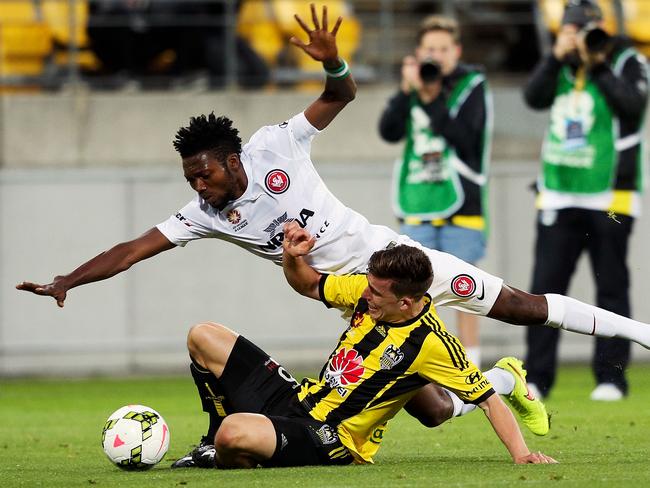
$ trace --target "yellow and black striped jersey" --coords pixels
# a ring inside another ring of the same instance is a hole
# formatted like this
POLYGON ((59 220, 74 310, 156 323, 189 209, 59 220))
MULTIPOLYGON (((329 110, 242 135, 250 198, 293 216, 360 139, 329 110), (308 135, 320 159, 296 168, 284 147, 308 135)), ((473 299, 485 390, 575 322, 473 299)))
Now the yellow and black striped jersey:
POLYGON ((304 379, 299 395, 300 401, 313 418, 337 426, 342 442, 353 454, 358 462, 372 462, 372 457, 379 448, 384 426, 424 384, 433 382, 451 390, 467 403, 480 403, 494 393, 491 385, 476 366, 469 361, 459 340, 448 332, 438 316, 429 296, 425 296, 426 305, 417 317, 401 323, 376 322, 367 314, 368 304, 361 296, 368 283, 366 275, 349 275, 343 276, 323 275, 320 284, 320 298, 328 306, 353 311, 349 326, 344 332, 317 379, 304 379))

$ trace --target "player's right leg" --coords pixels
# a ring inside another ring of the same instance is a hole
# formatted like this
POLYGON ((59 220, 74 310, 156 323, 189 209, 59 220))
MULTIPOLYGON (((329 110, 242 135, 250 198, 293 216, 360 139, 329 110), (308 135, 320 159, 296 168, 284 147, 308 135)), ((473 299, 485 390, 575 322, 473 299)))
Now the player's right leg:
MULTIPOLYGON (((498 361, 494 368, 484 372, 484 376, 488 379, 497 393, 504 396, 519 415, 523 423, 536 435, 546 435, 550 427, 549 417, 543 402, 531 395, 526 383, 526 372, 523 368, 521 360, 511 357, 507 357, 498 361)), ((435 384, 430 383, 419 389, 404 407, 407 412, 425 426, 430 428, 435 427, 454 417, 464 416, 478 408, 475 404, 464 403, 456 394, 435 384)))
POLYGON ((234 347, 238 334, 225 327, 218 324, 208 322, 195 325, 188 334, 187 345, 191 360, 190 370, 199 394, 204 412, 209 414, 209 426, 208 431, 201 439, 198 445, 172 464, 171 468, 202 467, 212 467, 215 453, 214 438, 225 416, 233 410, 216 375, 205 365, 209 363, 221 376, 226 362, 234 347))
MULTIPOLYGON (((175 463, 175 467, 214 467, 215 452, 214 441, 225 417, 234 413, 260 413, 266 415, 275 415, 278 408, 281 413, 285 405, 295 394, 299 384, 287 371, 266 353, 251 342, 227 328, 218 324, 204 323, 192 328, 188 336, 188 348, 197 369, 201 368, 202 379, 206 380, 214 396, 219 395, 220 402, 207 401, 202 403, 210 414, 210 427, 207 435, 203 437, 203 444, 181 459, 191 458, 193 462, 175 463), (220 412, 216 406, 223 407, 220 412)), ((206 392, 194 376, 200 394, 206 392)))

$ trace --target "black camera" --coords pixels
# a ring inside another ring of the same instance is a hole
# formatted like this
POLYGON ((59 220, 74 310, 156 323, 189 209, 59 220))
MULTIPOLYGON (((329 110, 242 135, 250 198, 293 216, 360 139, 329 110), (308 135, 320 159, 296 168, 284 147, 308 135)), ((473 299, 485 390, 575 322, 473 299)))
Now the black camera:
POLYGON ((422 82, 427 83, 431 83, 436 81, 441 78, 442 72, 440 64, 430 60, 426 60, 428 61, 424 61, 420 64, 419 73, 422 82))
POLYGON ((583 30, 584 41, 588 52, 591 53, 598 53, 605 52, 610 47, 611 37, 606 31, 599 27, 587 25, 583 30))

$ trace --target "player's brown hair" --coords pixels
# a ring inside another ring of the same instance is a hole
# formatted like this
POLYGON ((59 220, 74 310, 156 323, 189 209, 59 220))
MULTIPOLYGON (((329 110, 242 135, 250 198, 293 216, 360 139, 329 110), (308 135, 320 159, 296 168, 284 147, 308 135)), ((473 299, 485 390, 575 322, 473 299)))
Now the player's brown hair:
POLYGON ((399 298, 406 296, 412 297, 418 300, 427 292, 433 282, 433 271, 431 263, 427 255, 420 249, 406 245, 397 245, 397 246, 375 252, 371 257, 368 264, 368 273, 378 278, 392 280, 391 291, 399 298))
POLYGON ((433 15, 427 17, 423 20, 417 33, 416 41, 419 46, 422 40, 422 39, 427 33, 441 31, 449 33, 456 44, 460 44, 460 30, 458 22, 454 18, 438 15, 433 15))

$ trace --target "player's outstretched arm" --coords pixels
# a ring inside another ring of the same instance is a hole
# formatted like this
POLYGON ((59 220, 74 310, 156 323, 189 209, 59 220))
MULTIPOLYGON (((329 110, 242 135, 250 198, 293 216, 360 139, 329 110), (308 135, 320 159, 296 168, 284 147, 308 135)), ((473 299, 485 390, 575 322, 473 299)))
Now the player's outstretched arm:
POLYGON ((284 273, 288 283, 299 293, 310 298, 319 300, 319 284, 321 275, 305 262, 303 258, 312 250, 315 244, 315 237, 310 235, 307 231, 299 226, 296 221, 287 223, 284 227, 283 254, 282 264, 284 273))
POLYGON ((320 130, 324 129, 351 100, 355 99, 356 85, 350 73, 347 63, 338 57, 338 50, 336 42, 336 35, 343 19, 339 17, 330 32, 326 5, 322 7, 322 17, 319 20, 315 5, 310 4, 313 28, 309 27, 303 19, 296 14, 294 17, 305 33, 310 37, 307 44, 295 37, 290 38, 290 42, 300 48, 315 60, 322 62, 327 76, 325 88, 321 96, 305 110, 305 115, 308 121, 315 127, 320 130))
POLYGON ((138 262, 175 247, 158 229, 154 227, 146 232, 141 236, 131 241, 120 243, 83 264, 69 274, 55 277, 50 284, 41 284, 25 281, 15 286, 19 290, 28 291, 38 295, 50 296, 55 299, 59 307, 63 307, 68 290, 84 284, 109 278, 128 269, 138 262))
POLYGON ((556 460, 540 452, 536 453, 531 453, 524 440, 518 425, 512 413, 501 399, 498 394, 493 394, 485 401, 479 404, 480 407, 484 412, 498 436, 510 453, 515 464, 546 464, 557 463, 556 460))

